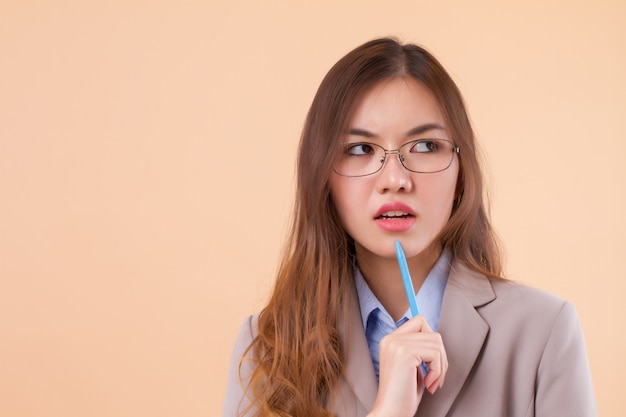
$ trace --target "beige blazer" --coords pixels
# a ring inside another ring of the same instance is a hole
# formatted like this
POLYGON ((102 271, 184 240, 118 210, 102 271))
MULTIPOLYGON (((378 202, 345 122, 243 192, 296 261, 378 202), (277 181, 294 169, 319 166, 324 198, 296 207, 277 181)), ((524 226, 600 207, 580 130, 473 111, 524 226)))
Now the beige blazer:
MULTIPOLYGON (((458 264, 453 264, 444 295, 439 327, 449 361, 449 367, 444 386, 433 395, 426 392, 417 410, 416 417, 581 417, 596 416, 596 408, 582 330, 573 305, 539 290, 509 282, 490 280, 458 264)), ((377 384, 361 320, 356 289, 349 300, 349 320, 339 324, 345 346, 346 358, 344 375, 333 392, 328 407, 340 417, 365 416, 372 407, 377 393, 377 384)), ((233 351, 223 412, 223 417, 235 417, 248 403, 244 397, 239 378, 239 361, 244 351, 256 334, 256 316, 251 316, 243 325, 233 351)), ((244 385, 251 370, 249 363, 245 361, 241 373, 244 385)))

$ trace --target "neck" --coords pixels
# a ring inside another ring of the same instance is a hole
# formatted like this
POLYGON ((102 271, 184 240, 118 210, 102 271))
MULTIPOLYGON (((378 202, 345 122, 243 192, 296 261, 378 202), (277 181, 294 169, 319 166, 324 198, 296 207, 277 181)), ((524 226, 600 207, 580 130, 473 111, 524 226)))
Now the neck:
MULTIPOLYGON (((363 276, 374 294, 396 322, 404 315, 409 306, 398 263, 396 257, 382 257, 371 252, 357 244, 356 249, 357 264, 363 276)), ((413 285, 416 292, 420 289, 442 252, 441 244, 433 244, 422 252, 412 257, 406 257, 413 285)))

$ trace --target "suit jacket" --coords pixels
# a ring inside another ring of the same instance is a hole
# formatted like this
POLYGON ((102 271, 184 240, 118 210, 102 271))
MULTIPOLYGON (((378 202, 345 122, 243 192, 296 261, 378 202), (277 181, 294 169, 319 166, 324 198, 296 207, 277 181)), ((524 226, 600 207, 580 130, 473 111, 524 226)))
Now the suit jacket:
MULTIPOLYGON (((539 290, 506 281, 491 280, 455 262, 452 268, 444 294, 439 326, 449 364, 444 386, 433 395, 425 391, 415 417, 521 417, 596 416, 596 408, 583 335, 576 312, 572 304, 539 290)), ((377 393, 377 384, 361 319, 356 289, 348 301, 349 314, 346 322, 340 322, 339 327, 344 344, 345 362, 344 374, 333 391, 327 407, 341 417, 365 416, 372 407, 377 393)), ((251 316, 243 325, 233 351, 223 412, 223 417, 234 417, 248 405, 239 378, 239 362, 245 349, 256 335, 256 316, 251 316)), ((240 372, 244 386, 251 371, 251 362, 244 362, 240 372)))

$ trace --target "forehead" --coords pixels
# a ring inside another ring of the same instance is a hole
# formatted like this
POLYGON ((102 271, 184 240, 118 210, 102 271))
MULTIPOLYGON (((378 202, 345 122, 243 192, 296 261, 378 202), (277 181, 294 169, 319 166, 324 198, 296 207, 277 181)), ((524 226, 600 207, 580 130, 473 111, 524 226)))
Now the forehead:
POLYGON ((410 77, 397 77, 392 79, 383 81, 373 86, 357 103, 350 121, 350 128, 362 128, 377 134, 390 133, 397 130, 402 131, 407 131, 424 124, 435 123, 446 127, 444 116, 440 106, 433 93, 422 83, 410 77))

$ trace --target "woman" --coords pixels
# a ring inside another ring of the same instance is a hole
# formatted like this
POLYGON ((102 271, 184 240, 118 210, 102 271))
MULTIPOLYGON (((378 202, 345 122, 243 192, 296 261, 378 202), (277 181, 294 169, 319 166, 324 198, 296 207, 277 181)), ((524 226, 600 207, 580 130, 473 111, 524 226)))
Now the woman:
POLYGON ((498 247, 483 204, 483 186, 474 137, 459 90, 436 59, 417 45, 402 45, 391 39, 376 39, 357 48, 336 63, 323 80, 309 111, 299 148, 295 213, 290 237, 271 299, 262 311, 244 322, 233 353, 223 416, 481 416, 595 416, 595 407, 582 332, 573 306, 553 296, 503 279, 498 247), (422 314, 412 318, 395 255, 395 241, 403 245, 422 314))

